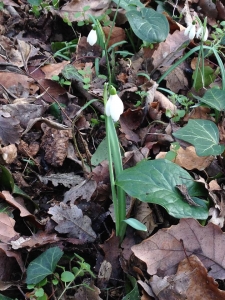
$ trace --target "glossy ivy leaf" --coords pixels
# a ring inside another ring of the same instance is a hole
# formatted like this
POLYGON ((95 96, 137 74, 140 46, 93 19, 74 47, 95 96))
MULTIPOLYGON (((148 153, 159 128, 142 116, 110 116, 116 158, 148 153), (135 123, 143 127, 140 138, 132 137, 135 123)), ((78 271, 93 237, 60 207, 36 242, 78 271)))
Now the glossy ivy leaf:
POLYGON ((219 131, 216 125, 212 121, 199 119, 189 120, 187 125, 173 133, 174 136, 179 139, 188 142, 194 146, 196 150, 197 155, 200 156, 219 155, 224 151, 225 147, 222 145, 218 145, 219 141, 219 131))
POLYGON ((169 31, 169 25, 167 19, 163 14, 159 13, 152 9, 148 8, 143 8, 139 11, 135 10, 131 10, 127 12, 126 11, 126 16, 135 34, 142 40, 151 43, 158 43, 164 41, 168 35, 169 31))
POLYGON ((136 219, 134 218, 130 218, 123 221, 132 227, 137 230, 146 231, 147 231, 147 227, 142 223, 136 219))
POLYGON ((0 300, 13 300, 13 299, 8 297, 1 294, 0 295, 0 300))
POLYGON ((37 284, 47 276, 53 273, 60 258, 62 257, 63 253, 58 247, 53 247, 47 250, 30 263, 27 269, 27 274, 26 283, 29 284, 37 284))
POLYGON ((225 110, 225 91, 216 88, 212 88, 212 89, 207 90, 203 97, 202 98, 197 96, 194 97, 197 98, 197 99, 206 104, 210 107, 219 111, 221 111, 225 110))
POLYGON ((198 196, 206 196, 204 188, 200 183, 195 182, 188 172, 177 165, 165 159, 160 159, 152 161, 143 160, 134 167, 124 170, 118 177, 116 183, 119 186, 124 189, 127 194, 144 202, 157 204, 162 206, 167 210, 169 214, 177 218, 185 218, 206 219, 208 216, 208 210, 205 201, 198 198, 198 196), (191 198, 198 204, 202 206, 197 207, 189 205, 176 187, 176 185, 181 185, 181 184, 185 185, 191 198))
POLYGON ((113 0, 113 2, 114 2, 122 8, 126 10, 127 11, 131 9, 134 9, 134 7, 143 8, 145 7, 143 3, 140 2, 142 1, 136 0, 113 0))

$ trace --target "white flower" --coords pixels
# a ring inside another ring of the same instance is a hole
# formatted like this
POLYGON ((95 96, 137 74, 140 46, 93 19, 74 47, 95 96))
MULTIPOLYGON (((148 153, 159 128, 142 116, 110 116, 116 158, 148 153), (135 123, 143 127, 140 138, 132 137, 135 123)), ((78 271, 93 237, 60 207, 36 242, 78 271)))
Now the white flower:
POLYGON ((187 28, 185 29, 184 34, 185 35, 187 36, 188 35, 190 40, 192 40, 195 36, 196 32, 196 28, 195 24, 191 24, 193 23, 189 24, 187 28))
POLYGON ((196 38, 198 38, 202 40, 202 41, 206 41, 208 38, 208 30, 206 26, 204 36, 203 35, 204 27, 202 26, 200 26, 196 34, 196 38))
POLYGON ((92 29, 89 33, 87 38, 87 42, 92 46, 97 42, 97 34, 95 29, 92 29))
POLYGON ((123 112, 124 108, 123 102, 122 101, 117 94, 113 94, 112 96, 111 94, 106 104, 105 109, 105 113, 107 116, 111 116, 114 122, 118 121, 120 117, 120 116, 123 112))

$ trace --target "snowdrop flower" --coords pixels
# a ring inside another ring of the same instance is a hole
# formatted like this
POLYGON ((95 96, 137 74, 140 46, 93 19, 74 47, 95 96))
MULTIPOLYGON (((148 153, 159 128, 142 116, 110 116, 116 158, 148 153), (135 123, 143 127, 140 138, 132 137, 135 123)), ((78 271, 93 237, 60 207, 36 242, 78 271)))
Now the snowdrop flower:
POLYGON ((191 25, 190 23, 186 29, 185 28, 184 35, 188 36, 186 35, 188 35, 190 40, 192 40, 195 36, 196 32, 196 28, 195 24, 191 23, 191 25))
POLYGON ((87 38, 87 42, 92 46, 97 42, 97 33, 95 29, 93 28, 89 33, 87 38))
POLYGON ((120 117, 120 116, 123 112, 124 108, 123 102, 122 101, 117 94, 116 90, 112 85, 110 88, 110 96, 106 104, 105 109, 105 113, 107 116, 111 116, 114 122, 118 121, 120 117))
POLYGON ((205 33, 204 31, 204 27, 202 26, 200 26, 196 34, 196 38, 198 38, 202 40, 202 41, 206 41, 208 38, 208 30, 206 26, 205 31, 205 33), (204 32, 204 36, 203 37, 203 32, 204 32))

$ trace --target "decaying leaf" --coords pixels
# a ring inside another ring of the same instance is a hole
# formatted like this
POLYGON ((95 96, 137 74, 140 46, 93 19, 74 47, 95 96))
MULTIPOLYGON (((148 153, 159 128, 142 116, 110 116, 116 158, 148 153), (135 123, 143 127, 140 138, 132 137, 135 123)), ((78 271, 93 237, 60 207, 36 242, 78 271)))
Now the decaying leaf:
POLYGON ((0 111, 0 139, 1 141, 4 145, 11 144, 19 143, 19 139, 21 135, 22 129, 19 124, 19 121, 16 119, 10 116, 10 114, 6 112, 0 111))
POLYGON ((39 180, 45 184, 47 185, 50 180, 54 186, 58 186, 60 184, 64 185, 66 187, 70 188, 79 184, 84 180, 84 178, 78 175, 76 175, 73 173, 66 173, 60 174, 62 173, 56 173, 58 174, 53 174, 44 176, 38 175, 39 180))
POLYGON ((76 205, 72 204, 69 206, 61 202, 59 206, 55 205, 55 206, 49 209, 49 213, 52 215, 52 219, 58 224, 55 228, 55 230, 59 232, 59 233, 68 234, 69 237, 74 237, 88 242, 92 242, 96 239, 96 235, 91 226, 91 220, 88 216, 84 215, 83 216, 82 210, 77 207, 76 205))
POLYGON ((197 256, 191 255, 190 257, 186 258, 179 263, 178 269, 176 275, 167 276, 163 278, 154 275, 152 279, 150 280, 153 291, 159 300, 166 300, 170 299, 177 300, 183 299, 192 300, 192 299, 217 300, 215 299, 221 300, 225 299, 225 292, 218 289, 218 284, 213 278, 208 276, 206 268, 204 266, 197 256))
POLYGON ((2 156, 3 161, 7 164, 9 164, 13 162, 17 156, 17 149, 15 145, 13 144, 6 146, 2 148, 0 148, 0 153, 2 156))
POLYGON ((7 215, 7 214, 0 212, 0 240, 5 243, 6 243, 11 239, 19 235, 18 234, 14 229, 15 221, 15 220, 7 215))
POLYGON ((147 264, 148 273, 152 275, 164 276, 167 275, 175 274, 178 263, 188 255, 195 254, 202 262, 206 268, 210 269, 209 275, 216 279, 225 279, 225 261, 224 257, 225 235, 218 226, 211 223, 204 227, 199 224, 195 219, 181 219, 179 225, 172 226, 168 229, 160 229, 157 233, 141 243, 132 247, 132 250, 136 256, 147 264))
POLYGON ((66 203, 70 201, 70 203, 74 203, 80 196, 83 200, 90 201, 91 197, 96 189, 97 185, 96 181, 92 180, 84 180, 77 185, 73 187, 68 191, 65 193, 64 197, 63 202, 66 203))

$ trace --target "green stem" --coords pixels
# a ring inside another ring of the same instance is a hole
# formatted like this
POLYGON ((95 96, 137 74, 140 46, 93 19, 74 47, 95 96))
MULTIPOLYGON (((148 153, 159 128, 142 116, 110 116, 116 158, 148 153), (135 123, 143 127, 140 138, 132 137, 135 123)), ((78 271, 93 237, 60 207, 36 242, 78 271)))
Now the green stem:
MULTIPOLYGON (((157 82, 158 83, 159 83, 172 71, 178 66, 191 55, 195 52, 199 51, 201 47, 202 46, 197 46, 191 50, 187 53, 167 70, 160 78, 157 82)), ((221 71, 222 83, 222 89, 225 90, 225 73, 222 60, 218 54, 217 50, 214 47, 206 46, 204 44, 203 49, 212 50, 216 58, 221 71)))

